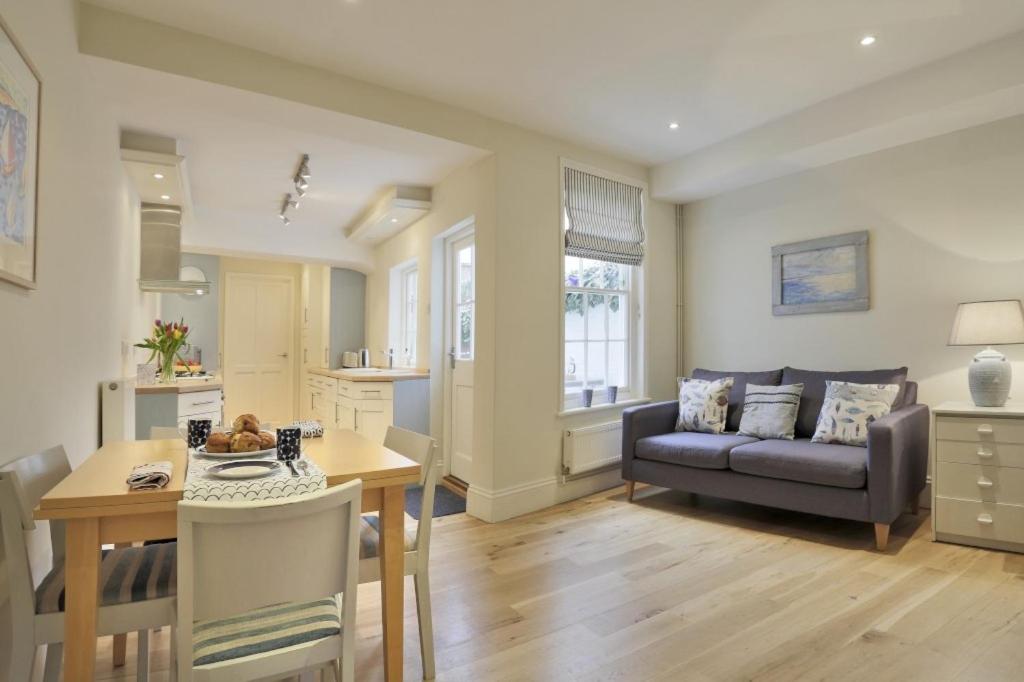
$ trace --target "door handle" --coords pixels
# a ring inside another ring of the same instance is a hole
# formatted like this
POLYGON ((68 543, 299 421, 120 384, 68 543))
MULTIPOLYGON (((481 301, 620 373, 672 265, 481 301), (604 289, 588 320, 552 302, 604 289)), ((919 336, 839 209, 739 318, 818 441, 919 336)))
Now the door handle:
POLYGON ((451 369, 455 369, 456 363, 456 350, 454 344, 450 350, 448 354, 450 359, 450 365, 451 369))
POLYGON ((279 354, 278 357, 287 358, 289 354, 287 352, 285 353, 279 354))
POLYGON ((988 449, 983 447, 979 447, 977 452, 978 458, 988 459, 993 457, 993 452, 988 449))
POLYGON ((979 523, 987 525, 992 525, 994 522, 990 514, 983 513, 978 515, 977 520, 979 523))
POLYGON ((993 432, 993 427, 988 424, 982 424, 977 427, 977 433, 984 435, 991 435, 993 432))

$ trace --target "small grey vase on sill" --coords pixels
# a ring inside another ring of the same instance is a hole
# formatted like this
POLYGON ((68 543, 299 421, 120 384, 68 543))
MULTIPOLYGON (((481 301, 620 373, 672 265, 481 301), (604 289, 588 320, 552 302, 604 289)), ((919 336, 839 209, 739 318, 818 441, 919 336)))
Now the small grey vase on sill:
POLYGON ((614 404, 617 400, 617 396, 618 386, 614 385, 609 385, 607 388, 607 402, 610 404, 614 404))
POLYGON ((589 408, 592 406, 594 390, 586 387, 582 392, 582 401, 583 407, 589 408))

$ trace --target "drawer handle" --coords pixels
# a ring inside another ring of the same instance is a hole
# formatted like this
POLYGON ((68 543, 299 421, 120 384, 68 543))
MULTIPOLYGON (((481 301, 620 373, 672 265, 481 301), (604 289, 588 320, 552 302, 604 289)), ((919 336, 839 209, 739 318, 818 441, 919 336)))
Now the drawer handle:
POLYGON ((993 457, 993 452, 990 450, 983 447, 979 447, 977 452, 978 458, 989 459, 993 457))
POLYGON ((195 402, 194 401, 193 406, 197 406, 204 405, 213 404, 217 401, 213 400, 209 400, 207 401, 203 401, 195 402))
POLYGON ((979 477, 977 481, 977 486, 984 488, 992 488, 994 485, 993 481, 990 480, 983 477, 979 477))
POLYGON ((993 434, 993 427, 988 424, 982 424, 977 427, 977 433, 984 435, 989 435, 993 434))
POLYGON ((994 522, 990 514, 983 513, 978 515, 977 520, 979 523, 987 525, 992 525, 994 522))
POLYGON ((369 391, 364 390, 363 393, 364 397, 375 396, 380 396, 381 394, 381 390, 369 391))

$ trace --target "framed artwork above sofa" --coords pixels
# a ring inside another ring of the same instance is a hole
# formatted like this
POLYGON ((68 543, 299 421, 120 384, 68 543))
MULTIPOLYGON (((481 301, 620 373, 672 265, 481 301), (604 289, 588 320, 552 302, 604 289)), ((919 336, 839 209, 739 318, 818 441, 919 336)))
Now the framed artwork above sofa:
POLYGON ((784 315, 869 310, 868 231, 855 232, 775 246, 772 250, 773 315, 784 315))

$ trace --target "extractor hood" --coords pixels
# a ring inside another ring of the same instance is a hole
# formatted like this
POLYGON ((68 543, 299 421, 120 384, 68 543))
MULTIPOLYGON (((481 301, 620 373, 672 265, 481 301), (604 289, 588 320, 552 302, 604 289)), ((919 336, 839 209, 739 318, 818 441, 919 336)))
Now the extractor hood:
POLYGON ((204 295, 210 293, 211 285, 209 281, 185 281, 180 278, 181 264, 181 219, 182 209, 178 206, 148 203, 141 203, 141 240, 140 289, 149 292, 174 293, 193 295, 204 295))

